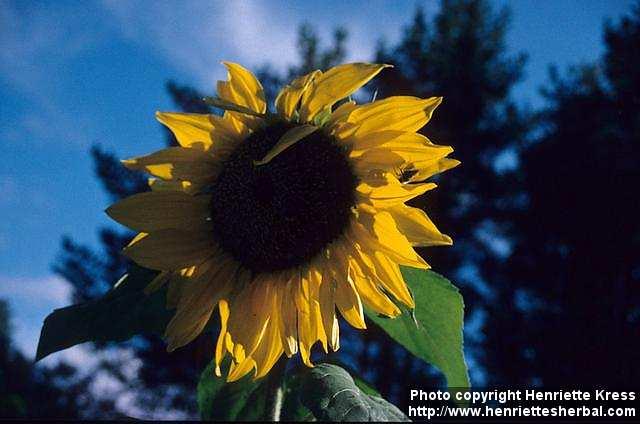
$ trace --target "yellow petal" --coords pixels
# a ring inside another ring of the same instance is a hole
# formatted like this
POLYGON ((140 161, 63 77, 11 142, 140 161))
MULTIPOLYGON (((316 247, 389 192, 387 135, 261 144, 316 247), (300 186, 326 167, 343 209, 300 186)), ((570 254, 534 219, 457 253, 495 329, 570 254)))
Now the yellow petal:
POLYGON ((269 323, 265 332, 265 334, 258 348, 252 355, 256 365, 256 370, 255 379, 260 378, 265 376, 271 369, 282 355, 283 353, 283 348, 278 328, 278 310, 273 310, 271 316, 272 318, 269 323))
POLYGON ((167 350, 172 351, 187 344, 198 336, 209 321, 212 313, 219 300, 229 292, 233 286, 233 281, 229 278, 238 266, 232 259, 212 258, 201 266, 192 277, 184 280, 180 300, 177 306, 177 310, 174 316, 167 326, 165 334, 168 345, 167 350))
POLYGON ((202 150, 208 150, 212 144, 212 134, 214 127, 211 117, 211 115, 187 113, 174 113, 156 112, 156 118, 173 132, 179 144, 184 147, 189 147, 198 148, 202 150))
POLYGON ((155 192, 151 191, 133 195, 109 207, 106 212, 110 217, 124 225, 137 231, 150 232, 165 229, 189 229, 204 228, 209 225, 206 219, 209 213, 211 196, 207 195, 197 196, 192 196, 179 191, 165 191, 155 192))
POLYGON ((424 142, 415 142, 422 138, 427 139, 419 134, 414 134, 416 140, 407 142, 403 141, 394 141, 382 144, 375 148, 369 149, 365 151, 358 157, 354 161, 359 173, 363 174, 376 169, 387 171, 391 171, 395 169, 413 167, 417 163, 435 163, 446 156, 454 150, 449 146, 441 146, 424 142))
POLYGON ((164 229, 150 234, 124 249, 124 254, 143 267, 160 270, 177 270, 202 263, 216 252, 216 247, 210 234, 200 231, 193 231, 170 229, 164 229))
POLYGON ((145 156, 135 158, 121 161, 129 169, 145 171, 163 179, 168 180, 175 179, 189 181, 193 183, 200 183, 209 182, 213 180, 221 168, 221 164, 209 154, 197 149, 177 147, 170 147, 145 156))
POLYGON ((128 247, 133 245, 138 242, 149 234, 142 232, 140 232, 131 240, 127 246, 128 247))
POLYGON ((347 234, 348 239, 354 244, 358 244, 366 251, 379 251, 383 253, 398 264, 424 269, 429 269, 428 265, 415 251, 406 237, 399 232, 391 215, 387 212, 382 211, 372 215, 364 213, 359 215, 358 222, 353 223, 347 234))
POLYGON ((303 101, 300 108, 300 118, 301 122, 308 122, 312 120, 317 113, 326 108, 329 108, 338 101, 350 95, 368 82, 383 69, 389 65, 363 63, 354 63, 336 66, 316 78, 309 89, 309 92, 303 101))
POLYGON ((314 132, 318 130, 318 127, 306 124, 298 126, 292 128, 282 135, 278 141, 262 159, 253 163, 257 166, 261 166, 269 162, 285 150, 314 132))
POLYGON ((415 246, 424 246, 451 245, 452 241, 450 237, 440 232, 435 225, 423 210, 405 205, 396 205, 388 210, 392 215, 401 233, 405 235, 410 242, 415 246))
POLYGON ((263 88, 255 76, 245 68, 238 64, 230 62, 223 62, 228 71, 228 81, 223 83, 227 89, 223 90, 218 93, 221 98, 228 101, 248 108, 258 113, 264 113, 266 109, 266 105, 263 88))
POLYGON ((368 104, 359 106, 356 110, 352 111, 349 116, 349 121, 360 125, 354 135, 362 135, 373 132, 377 132, 387 130, 398 130, 410 132, 415 132, 421 128, 429 121, 434 110, 442 101, 442 97, 434 97, 426 99, 422 99, 408 96, 394 96, 368 104))
POLYGON ((408 144, 415 143, 420 145, 425 137, 417 133, 397 130, 384 130, 382 131, 372 132, 361 135, 349 137, 343 141, 351 146, 352 150, 349 157, 357 157, 363 154, 367 150, 378 147, 381 145, 388 143, 397 142, 408 144))
POLYGON ((168 181, 156 178, 148 178, 148 184, 152 191, 183 191, 186 193, 191 193, 192 184, 187 181, 168 181))
POLYGON ((322 71, 317 70, 303 76, 297 78, 281 90, 276 99, 275 103, 277 112, 286 120, 291 120, 294 114, 295 110, 303 95, 311 83, 317 76, 322 74, 322 71))
POLYGON ((315 342, 320 340, 326 352, 327 341, 323 326, 319 303, 319 288, 322 276, 320 271, 316 266, 311 266, 309 270, 301 275, 301 283, 295 301, 298 311, 298 329, 299 349, 303 361, 307 366, 312 367, 313 365, 310 360, 311 349, 315 342))
POLYGON ((364 255, 354 247, 345 251, 346 258, 349 264, 349 277, 354 283, 354 285, 365 304, 376 312, 391 317, 396 317, 401 313, 400 309, 378 288, 374 275, 375 270, 369 258, 364 255))
POLYGON ((343 103, 333 111, 330 118, 325 125, 331 132, 336 125, 343 123, 347 120, 350 113, 357 108, 355 101, 347 101, 343 103))
POLYGON ((228 377, 226 381, 230 383, 236 381, 248 374, 253 369, 256 367, 256 364, 252 357, 248 357, 238 363, 232 363, 230 369, 228 377))
POLYGON ((430 162, 424 163, 415 163, 413 166, 417 172, 409 179, 409 182, 414 182, 423 181, 432 176, 448 170, 460 165, 461 162, 454 159, 444 158, 434 163, 430 162))
MULTIPOLYGON (((244 284, 237 285, 244 288, 233 300, 230 310, 230 315, 227 333, 230 342, 232 354, 236 363, 241 364, 245 358, 251 358, 264 337, 274 309, 275 293, 274 282, 270 281, 268 275, 263 274, 255 277, 253 281, 248 281, 244 284)), ((244 368, 240 370, 230 374, 228 380, 231 381, 245 374, 239 375, 240 371, 249 371, 244 368)))
POLYGON ((279 323, 281 328, 280 331, 283 346, 288 357, 292 356, 298 352, 297 321, 297 310, 295 302, 295 298, 300 282, 299 272, 295 272, 293 276, 289 278, 289 280, 280 291, 280 318, 279 323))
POLYGON ((218 377, 222 376, 220 366, 226 354, 226 346, 225 342, 227 331, 227 325, 230 311, 229 310, 229 305, 227 299, 223 298, 219 300, 218 307, 221 325, 220 333, 217 340, 215 352, 215 363, 216 365, 215 372, 218 377))
POLYGON ((325 266, 322 275, 322 281, 319 290, 319 297, 320 311, 322 319, 324 331, 329 345, 333 351, 337 351, 339 348, 339 328, 337 319, 335 315, 335 295, 336 287, 335 282, 328 267, 325 266))
POLYGON ((333 254, 330 264, 335 281, 335 299, 336 305, 341 314, 349 324, 358 329, 366 329, 362 304, 360 297, 352 281, 348 277, 348 262, 344 256, 340 256, 334 249, 340 249, 337 245, 332 250, 333 254))
POLYGON ((378 282, 383 288, 397 299, 409 307, 414 308, 415 304, 412 296, 403 278, 398 265, 381 252, 377 251, 370 255, 369 255, 375 267, 376 273, 379 278, 378 282))
POLYGON ((361 182, 356 189, 358 200, 364 203, 368 203, 375 208, 388 208, 400 203, 403 203, 436 187, 435 183, 402 184, 396 177, 389 172, 384 172, 371 175, 361 176, 361 182))

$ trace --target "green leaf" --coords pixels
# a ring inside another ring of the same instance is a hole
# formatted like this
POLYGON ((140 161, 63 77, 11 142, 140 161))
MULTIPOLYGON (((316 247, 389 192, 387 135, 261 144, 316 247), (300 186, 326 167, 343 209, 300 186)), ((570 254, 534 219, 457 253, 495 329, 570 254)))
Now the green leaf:
MULTIPOLYGON (((263 384, 265 379, 254 381, 250 374, 233 383, 227 383, 225 377, 218 377, 214 374, 216 362, 212 361, 202 373, 197 388, 197 401, 202 420, 223 421, 257 421, 263 418, 266 405, 266 391, 263 384)), ((221 366, 223 376, 227 375, 230 360, 226 359, 221 366)))
POLYGON ((319 421, 410 421, 407 417, 394 405, 379 397, 368 395, 359 389, 350 375, 343 369, 334 364, 317 364, 314 368, 302 371, 300 378, 300 399, 319 421))
POLYGON ((316 419, 309 409, 301 403, 300 395, 302 384, 301 376, 303 373, 298 372, 294 373, 289 373, 286 377, 284 387, 284 396, 281 414, 281 421, 290 422, 316 421, 316 419))
MULTIPOLYGON (((299 366, 298 372, 292 372, 288 374, 284 384, 285 391, 284 400, 282 409, 281 420, 288 422, 315 421, 316 419, 312 413, 301 401, 299 396, 304 378, 308 369, 304 366, 299 366)), ((337 366, 343 369, 350 374, 353 379, 356 386, 365 394, 377 397, 381 397, 380 393, 369 383, 350 367, 334 357, 327 357, 324 364, 329 364, 337 366)))
POLYGON ((402 345, 413 354, 438 368, 445 376, 449 388, 468 388, 470 384, 463 352, 463 320, 464 306, 462 297, 457 288, 446 279, 435 272, 406 267, 401 267, 403 276, 414 296, 416 306, 413 313, 404 313, 395 319, 384 318, 370 311, 366 312, 369 319, 382 328, 389 336, 402 345))
POLYGON ((173 313, 165 308, 166 290, 160 290, 150 295, 145 295, 143 290, 157 273, 134 265, 127 274, 107 293, 102 298, 55 310, 45 319, 41 333, 36 356, 37 361, 50 354, 84 342, 95 341, 105 342, 110 341, 125 341, 138 334, 162 334, 173 313))
POLYGON ((324 363, 335 365, 342 368, 351 375, 356 385, 360 390, 369 395, 380 397, 382 396, 377 389, 363 377, 360 373, 350 366, 342 361, 330 356, 324 359, 324 363))

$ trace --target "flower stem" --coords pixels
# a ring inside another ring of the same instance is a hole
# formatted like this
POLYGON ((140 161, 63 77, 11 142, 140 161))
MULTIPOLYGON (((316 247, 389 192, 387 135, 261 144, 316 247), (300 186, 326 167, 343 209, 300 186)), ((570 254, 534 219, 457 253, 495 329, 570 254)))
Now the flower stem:
POLYGON ((286 357, 282 356, 269 373, 267 383, 266 381, 267 401, 265 409, 265 420, 276 422, 280 421, 282 407, 284 395, 284 390, 283 386, 286 367, 286 357))

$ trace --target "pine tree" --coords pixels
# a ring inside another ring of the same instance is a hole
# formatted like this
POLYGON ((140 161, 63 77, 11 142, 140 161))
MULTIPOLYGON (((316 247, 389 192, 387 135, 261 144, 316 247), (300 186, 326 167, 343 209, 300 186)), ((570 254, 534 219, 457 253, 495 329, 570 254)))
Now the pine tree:
POLYGON ((62 361, 53 367, 36 366, 14 346, 9 305, 4 299, 0 299, 0 419, 80 419, 98 415, 113 418, 120 418, 113 413, 113 402, 109 399, 98 400, 88 396, 91 379, 81 375, 74 367, 62 361))
MULTIPOLYGON (((523 182, 527 200, 516 220, 517 235, 516 254, 508 270, 510 277, 517 283, 527 310, 526 322, 527 340, 518 346, 530 355, 530 368, 518 371, 533 381, 549 386, 572 385, 579 387, 633 387, 640 376, 636 365, 640 359, 640 279, 638 253, 640 249, 640 204, 637 195, 640 179, 640 148, 638 142, 640 131, 640 62, 634 50, 640 45, 640 3, 616 24, 606 24, 604 38, 606 51, 600 63, 573 68, 565 77, 553 71, 551 85, 546 91, 548 106, 542 113, 543 133, 522 155, 523 182)), ((496 333, 489 338, 494 341, 503 336, 496 333)))

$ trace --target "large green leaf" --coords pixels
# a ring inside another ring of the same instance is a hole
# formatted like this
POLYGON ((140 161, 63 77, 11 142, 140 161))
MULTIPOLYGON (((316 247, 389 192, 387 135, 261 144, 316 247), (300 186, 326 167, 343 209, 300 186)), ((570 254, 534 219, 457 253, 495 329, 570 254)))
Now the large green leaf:
POLYGON ((352 377, 343 369, 334 364, 317 364, 314 368, 302 371, 300 376, 299 397, 303 405, 307 407, 319 421, 410 421, 407 417, 394 405, 379 397, 366 394, 356 385, 352 377))
POLYGON ((145 295, 143 290, 156 274, 156 272, 133 266, 128 274, 112 289, 101 298, 87 302, 55 310, 45 319, 41 333, 36 356, 37 361, 50 354, 84 342, 95 341, 124 341, 138 334, 162 334, 173 312, 165 308, 166 290, 160 290, 150 295, 145 295))
POLYGON ((402 345, 413 354, 438 368, 445 376, 449 388, 465 388, 470 386, 468 374, 463 352, 463 322, 464 306, 462 297, 457 288, 446 279, 435 272, 401 266, 404 279, 414 295, 416 306, 413 315, 407 312, 394 319, 387 319, 367 310, 367 316, 395 340, 402 345))
MULTIPOLYGON (((227 383, 225 377, 217 377, 214 372, 216 364, 212 360, 201 375, 197 388, 197 401, 202 420, 221 421, 257 421, 263 419, 267 401, 264 379, 254 381, 251 374, 233 383, 227 383)), ((227 375, 229 360, 227 359, 222 365, 222 375, 227 375)))

